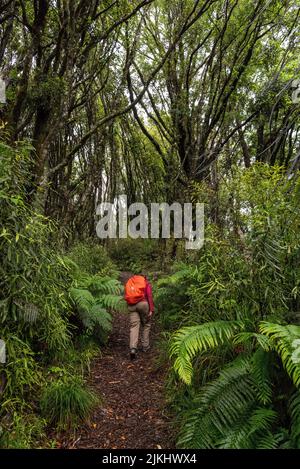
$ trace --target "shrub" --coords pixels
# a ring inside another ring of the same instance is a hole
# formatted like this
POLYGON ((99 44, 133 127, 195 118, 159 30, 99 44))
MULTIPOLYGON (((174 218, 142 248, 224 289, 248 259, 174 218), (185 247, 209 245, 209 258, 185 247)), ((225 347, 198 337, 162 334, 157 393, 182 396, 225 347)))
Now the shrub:
POLYGON ((89 275, 93 275, 98 274, 103 276, 108 275, 115 278, 118 274, 116 267, 110 258, 108 254, 106 249, 101 245, 96 243, 93 239, 84 243, 78 243, 73 246, 68 252, 68 258, 72 260, 78 267, 78 269, 81 273, 85 273, 89 275))
POLYGON ((105 343, 112 328, 112 321, 111 310, 123 310, 125 306, 120 294, 121 292, 121 285, 118 280, 107 277, 102 277, 98 274, 93 276, 84 276, 77 279, 74 287, 70 289, 70 295, 76 306, 79 317, 86 333, 96 337, 103 343, 105 343))
POLYGON ((172 330, 181 328, 175 333, 171 356, 174 360, 173 372, 169 373, 168 392, 170 402, 179 417, 179 446, 201 448, 299 448, 299 387, 300 383, 299 352, 300 335, 299 322, 299 258, 300 254, 299 219, 299 180, 287 180, 281 168, 257 164, 246 170, 235 169, 231 178, 221 185, 218 225, 207 222, 204 246, 198 253, 194 253, 186 264, 177 265, 173 274, 158 282, 157 302, 164 325, 172 330), (173 376, 176 370, 181 382, 173 376))
POLYGON ((30 390, 39 388, 43 380, 41 368, 35 359, 35 354, 28 344, 17 337, 12 335, 4 336, 7 346, 7 363, 3 370, 6 377, 6 383, 4 395, 5 398, 10 398, 15 396, 19 398, 24 397, 30 390))
POLYGON ((68 329, 68 318, 70 311, 67 290, 71 282, 68 271, 62 263, 55 244, 56 228, 49 220, 35 211, 28 203, 26 199, 26 183, 30 175, 30 146, 24 143, 19 146, 12 148, 0 142, 0 181, 1 185, 0 198, 0 216, 2 228, 0 239, 0 248, 2 259, 0 266, 0 324, 2 330, 6 330, 23 340, 29 339, 34 350, 48 350, 51 354, 67 346, 70 341, 70 335, 68 329))
POLYGON ((109 240, 108 251, 111 257, 117 264, 120 270, 133 272, 137 274, 144 270, 153 269, 155 263, 160 257, 157 241, 149 239, 127 239, 109 240))
MULTIPOLYGON (((76 286, 79 268, 72 260, 68 263, 58 248, 57 239, 57 227, 48 219, 36 211, 33 205, 29 204, 27 198, 28 182, 31 178, 32 160, 31 161, 32 148, 26 143, 15 144, 14 148, 0 142, 0 219, 1 223, 0 236, 1 261, 0 266, 0 322, 1 338, 7 343, 7 364, 0 373, 7 379, 0 410, 1 424, 1 445, 8 447, 17 447, 24 448, 38 445, 38 437, 43 438, 42 431, 43 422, 37 414, 37 401, 41 388, 50 377, 44 372, 49 363, 59 365, 69 359, 68 372, 74 379, 62 380, 57 384, 57 404, 64 406, 63 398, 64 394, 59 394, 60 389, 65 389, 66 409, 58 419, 59 426, 85 416, 94 399, 89 391, 85 391, 81 377, 89 363, 92 352, 76 353, 73 342, 76 330, 71 321, 73 317, 73 303, 69 294, 71 286, 76 286), (29 432, 26 437, 26 426, 29 432), (82 396, 82 408, 80 401, 82 396)), ((84 272, 110 271, 115 268, 101 246, 94 248, 82 246, 73 250, 83 265, 84 272)), ((55 395, 55 384, 49 384, 49 393, 43 392, 45 409, 47 407, 47 396, 55 395)), ((118 272, 112 270, 115 278, 118 272)))
POLYGON ((205 352, 216 350, 226 344, 232 345, 232 359, 225 364, 216 377, 199 389, 183 416, 183 423, 180 433, 179 445, 183 447, 196 448, 212 448, 253 449, 287 447, 300 448, 299 431, 299 402, 300 371, 299 358, 300 326, 274 324, 266 322, 260 323, 258 332, 246 331, 248 325, 240 321, 219 321, 181 329, 175 334, 171 348, 172 354, 176 357, 174 368, 182 380, 190 386, 193 374, 192 360, 198 354, 205 356, 205 352), (283 405, 278 405, 285 395, 283 405), (236 348, 238 344, 242 344, 243 348, 236 348))
POLYGON ((10 421, 8 425, 4 427, 0 427, 0 448, 19 449, 29 449, 35 446, 39 446, 40 442, 45 438, 45 431, 46 421, 32 413, 21 413, 13 408, 10 417, 10 421))
POLYGON ((62 378, 47 385, 43 390, 40 403, 42 414, 50 424, 56 425, 58 429, 63 430, 77 426, 88 418, 93 409, 98 402, 96 395, 86 388, 82 380, 77 377, 72 377, 71 376, 62 378))

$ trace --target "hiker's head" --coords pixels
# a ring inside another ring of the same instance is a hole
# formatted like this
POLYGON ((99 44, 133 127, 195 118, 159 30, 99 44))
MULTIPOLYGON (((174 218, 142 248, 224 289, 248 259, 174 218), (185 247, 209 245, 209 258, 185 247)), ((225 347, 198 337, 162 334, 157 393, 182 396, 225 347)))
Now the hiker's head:
MULTIPOLYGON (((156 281, 158 280, 158 277, 157 273, 152 273, 151 276, 151 280, 156 281)), ((138 275, 140 275, 147 279, 148 281, 149 279, 148 274, 144 272, 142 272, 138 275)))

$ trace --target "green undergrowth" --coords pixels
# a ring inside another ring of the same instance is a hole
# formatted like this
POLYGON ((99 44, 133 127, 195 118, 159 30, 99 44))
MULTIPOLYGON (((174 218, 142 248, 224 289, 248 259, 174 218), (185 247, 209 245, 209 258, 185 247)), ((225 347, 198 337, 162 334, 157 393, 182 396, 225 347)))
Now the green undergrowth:
POLYGON ((31 165, 31 147, 24 142, 12 148, 1 142, 0 177, 1 184, 0 197, 0 214, 2 223, 0 231, 0 247, 2 260, 0 270, 0 338, 6 342, 7 362, 0 368, 0 406, 0 445, 4 448, 25 448, 55 446, 55 442, 47 442, 46 436, 50 428, 70 429, 87 419, 97 400, 86 384, 86 378, 93 357, 101 352, 101 347, 108 339, 111 329, 111 312, 122 305, 120 284, 118 280, 118 271, 102 246, 96 242, 78 243, 66 252, 59 248, 59 232, 55 224, 40 214, 28 203, 26 195, 28 177, 31 165))

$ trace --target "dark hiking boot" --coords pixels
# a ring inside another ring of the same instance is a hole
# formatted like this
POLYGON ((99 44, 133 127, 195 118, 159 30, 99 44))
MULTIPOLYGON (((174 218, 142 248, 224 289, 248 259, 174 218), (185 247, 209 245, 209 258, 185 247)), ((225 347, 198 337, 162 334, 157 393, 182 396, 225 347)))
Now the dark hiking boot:
POLYGON ((150 346, 146 348, 142 348, 142 352, 147 353, 151 352, 150 351, 150 346))
POLYGON ((132 360, 136 359, 137 353, 136 354, 137 350, 134 348, 133 347, 130 351, 130 359, 132 360))

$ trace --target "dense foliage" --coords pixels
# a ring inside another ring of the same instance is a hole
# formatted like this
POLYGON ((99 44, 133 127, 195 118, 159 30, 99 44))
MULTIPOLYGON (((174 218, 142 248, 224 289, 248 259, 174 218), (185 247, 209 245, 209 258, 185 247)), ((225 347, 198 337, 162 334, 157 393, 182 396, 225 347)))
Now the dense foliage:
POLYGON ((56 423, 60 429, 87 417, 97 400, 84 386, 83 376, 91 358, 96 353, 97 347, 90 339, 106 341, 111 328, 111 310, 120 304, 120 284, 116 278, 117 271, 102 247, 75 246, 68 258, 58 247, 57 227, 51 221, 35 211, 26 200, 24 188, 28 175, 30 145, 21 144, 14 149, 1 143, 1 188, 0 199, 2 227, 0 236, 1 250, 1 308, 0 312, 1 338, 7 345, 7 364, 0 369, 3 386, 1 398, 1 443, 6 447, 31 447, 37 441, 41 442, 46 425, 56 423), (81 259, 80 268, 73 259, 81 259))
POLYGON ((220 448, 300 448, 299 293, 300 286, 299 173, 300 164, 299 101, 299 0, 59 0, 5 0, 0 3, 0 93, 5 83, 5 99, 0 98, 0 337, 7 345, 7 364, 0 364, 0 445, 6 448, 25 448, 57 445, 46 438, 50 427, 62 431, 78 426, 101 401, 85 384, 91 359, 108 342, 112 326, 112 311, 123 309, 119 271, 139 273, 145 271, 154 279, 158 321, 162 330, 161 359, 171 366, 166 390, 179 432, 179 447, 220 448), (152 203, 195 202, 205 203, 205 243, 200 251, 186 251, 184 240, 171 239, 128 239, 100 240, 96 237, 97 207, 100 202, 115 202, 120 194, 126 194, 128 205, 134 202, 152 203))
POLYGON ((176 373, 187 386, 179 386, 173 403, 183 422, 178 445, 195 448, 252 448, 299 447, 299 391, 300 379, 299 356, 300 332, 299 319, 299 212, 299 183, 287 181, 281 169, 257 165, 249 169, 237 171, 220 194, 220 208, 230 207, 229 211, 221 210, 221 215, 227 224, 222 223, 219 230, 211 225, 207 226, 207 237, 205 245, 197 258, 186 264, 177 266, 176 272, 160 281, 157 298, 160 305, 163 324, 173 328, 182 325, 172 338, 170 351, 176 373), (233 197, 233 206, 226 203, 226 197, 233 197), (239 236, 235 235, 239 226, 239 236))

